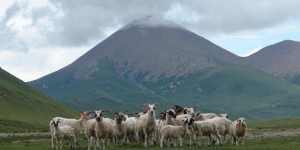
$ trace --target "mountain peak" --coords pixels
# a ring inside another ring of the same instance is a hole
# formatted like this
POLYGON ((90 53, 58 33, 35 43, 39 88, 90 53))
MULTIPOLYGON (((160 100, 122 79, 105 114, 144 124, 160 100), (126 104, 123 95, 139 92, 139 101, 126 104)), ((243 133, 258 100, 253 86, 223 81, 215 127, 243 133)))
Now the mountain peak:
POLYGON ((255 68, 263 71, 273 75, 281 79, 288 80, 290 81, 297 77, 300 71, 300 65, 299 67, 300 61, 299 59, 300 55, 300 42, 289 40, 285 40, 280 42, 266 47, 262 49, 258 52, 252 55, 247 58, 247 64, 255 68))
POLYGON ((168 27, 179 28, 183 29, 183 28, 176 24, 163 18, 159 17, 149 16, 148 16, 135 20, 124 27, 123 29, 126 29, 132 27, 148 28, 151 27, 153 28, 158 27, 168 27))

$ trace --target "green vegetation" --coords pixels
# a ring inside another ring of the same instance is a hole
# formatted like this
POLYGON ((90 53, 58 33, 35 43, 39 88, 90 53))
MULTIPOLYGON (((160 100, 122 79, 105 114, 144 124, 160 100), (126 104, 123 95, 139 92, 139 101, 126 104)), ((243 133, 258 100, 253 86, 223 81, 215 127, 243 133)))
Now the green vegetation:
POLYGON ((252 122, 248 125, 251 127, 257 128, 260 129, 283 129, 296 128, 300 128, 300 117, 295 117, 293 118, 282 119, 276 120, 268 120, 252 122))
POLYGON ((48 123, 51 118, 56 116, 75 117, 79 116, 75 111, 56 102, 47 97, 36 90, 22 81, 16 78, 0 68, 0 132, 22 132, 33 131, 37 130, 42 131, 48 129, 48 123))
MULTIPOLYGON (((195 150, 199 149, 212 150, 228 150, 226 149, 242 150, 246 149, 253 150, 270 149, 274 150, 291 149, 298 149, 300 145, 300 136, 294 136, 292 137, 274 137, 263 139, 247 139, 244 146, 233 146, 228 143, 223 146, 216 146, 216 145, 208 147, 202 146, 201 148, 198 146, 187 146, 188 141, 185 141, 184 147, 170 148, 162 148, 168 150, 174 149, 183 150, 195 150)), ((45 150, 51 149, 51 144, 49 136, 45 136, 19 137, 14 136, 12 137, 4 138, 0 138, 0 150, 13 150, 17 149, 36 150, 44 149, 45 150)), ((279 120, 261 121, 251 122, 247 124, 252 128, 259 128, 254 132, 261 133, 265 131, 264 129, 276 129, 284 129, 288 130, 290 129, 299 128, 300 117, 296 118, 292 118, 279 120), (262 127, 263 129, 258 129, 262 127)), ((132 144, 127 144, 123 146, 121 145, 116 145, 108 149, 114 150, 123 149, 130 150, 134 150, 143 149, 143 144, 130 143, 132 144)), ((83 134, 81 136, 81 141, 82 149, 87 149, 87 141, 83 134)), ((156 145, 146 149, 153 150, 162 150, 157 143, 156 145)), ((67 143, 64 143, 64 149, 68 149, 67 147, 67 143)), ((201 142, 204 143, 204 141, 201 142)))
MULTIPOLYGON (((175 149, 180 150, 196 150, 200 149, 211 150, 228 150, 226 149, 242 150, 247 149, 252 150, 273 149, 271 150, 293 149, 298 149, 300 145, 300 138, 299 136, 297 137, 276 137, 263 140, 257 140, 253 139, 245 141, 245 145, 243 146, 233 146, 228 143, 223 146, 216 146, 216 145, 208 147, 204 146, 201 147, 197 146, 187 146, 185 142, 185 146, 181 147, 173 148, 174 147, 168 148, 160 148, 157 143, 155 146, 151 146, 146 149, 153 150, 160 150, 164 149, 169 150, 175 149)), ((51 143, 49 138, 47 139, 36 139, 28 138, 26 139, 22 139, 14 141, 12 141, 0 142, 0 149, 3 150, 14 150, 18 149, 35 150, 39 150, 41 149, 46 150, 51 149, 51 143)), ((137 150, 142 149, 144 148, 142 144, 129 144, 124 146, 118 145, 117 145, 108 149, 115 150, 120 150, 118 149, 127 150, 137 150)), ((83 146, 81 149, 83 150, 88 149, 86 145, 87 141, 85 140, 81 141, 83 146)), ((68 149, 66 144, 64 144, 64 148, 62 149, 68 149)))
POLYGON ((186 106, 197 106, 199 111, 204 112, 229 113, 230 117, 234 119, 241 116, 245 117, 249 120, 260 120, 290 117, 300 115, 300 89, 288 82, 279 80, 272 76, 262 72, 243 66, 232 64, 217 62, 215 66, 196 72, 180 78, 175 77, 167 78, 161 77, 159 81, 155 82, 144 82, 142 79, 147 76, 147 72, 142 73, 137 75, 136 79, 132 80, 125 74, 121 77, 115 70, 114 63, 107 59, 100 61, 97 71, 84 80, 74 79, 75 74, 71 72, 64 74, 57 73, 49 75, 54 77, 46 77, 31 84, 53 98, 76 109, 110 109, 118 111, 130 110, 130 114, 144 110, 140 105, 144 103, 158 103, 162 105, 159 108, 158 112, 171 107, 175 104, 186 106), (43 84, 47 85, 46 89, 43 84))

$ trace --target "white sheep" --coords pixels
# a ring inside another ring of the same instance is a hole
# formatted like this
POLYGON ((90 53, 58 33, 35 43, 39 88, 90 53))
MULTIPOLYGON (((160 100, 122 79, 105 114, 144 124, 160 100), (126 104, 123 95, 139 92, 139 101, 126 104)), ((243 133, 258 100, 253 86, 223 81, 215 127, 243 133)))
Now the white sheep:
POLYGON ((167 125, 163 126, 161 130, 160 131, 161 137, 160 142, 160 146, 162 149, 164 141, 165 142, 167 142, 167 145, 170 146, 169 141, 172 140, 179 140, 179 144, 181 147, 183 142, 183 138, 186 134, 188 129, 188 122, 189 122, 188 118, 184 118, 182 121, 182 126, 167 125))
POLYGON ((237 145, 238 145, 240 138, 242 141, 242 145, 244 145, 244 138, 246 137, 247 131, 247 124, 245 118, 240 118, 235 121, 233 121, 229 128, 229 134, 232 138, 232 142, 230 143, 237 145))
POLYGON ((112 143, 114 138, 116 134, 115 127, 116 125, 114 120, 108 118, 104 118, 102 113, 105 112, 101 110, 99 111, 95 111, 96 116, 95 120, 96 119, 95 131, 97 139, 97 146, 100 146, 100 142, 103 149, 105 149, 105 146, 109 144, 110 143, 112 143))
MULTIPOLYGON (((182 115, 177 115, 175 120, 174 118, 174 125, 177 126, 182 126, 183 124, 182 120, 185 118, 189 118, 188 119, 192 118, 192 116, 188 114, 180 114, 182 115)), ((193 141, 192 142, 193 138, 193 130, 191 129, 190 131, 189 129, 187 133, 189 137, 189 145, 192 145, 193 141)))
POLYGON ((51 120, 49 124, 51 137, 52 148, 54 147, 53 142, 54 136, 53 138, 54 127, 52 123, 51 125, 52 120, 55 120, 60 119, 61 124, 60 122, 59 126, 67 125, 72 127, 73 129, 74 127, 74 132, 77 139, 77 141, 76 145, 80 146, 79 140, 79 136, 82 131, 83 128, 87 120, 89 113, 87 112, 81 112, 80 115, 81 115, 80 119, 76 120, 78 119, 71 119, 60 117, 56 117, 51 120))
POLYGON ((135 136, 136 122, 137 121, 136 117, 128 117, 128 115, 125 115, 126 120, 124 121, 123 122, 126 127, 127 143, 132 140, 133 140, 135 136))
POLYGON ((94 118, 92 119, 91 119, 86 122, 85 129, 85 134, 88 141, 88 150, 90 150, 90 149, 93 145, 94 142, 95 144, 96 138, 96 131, 95 133, 96 119, 94 118))
POLYGON ((122 145, 125 141, 127 137, 127 127, 124 123, 125 120, 126 122, 126 118, 123 113, 120 113, 116 112, 115 114, 116 130, 116 141, 117 139, 116 143, 120 142, 118 141, 121 140, 122 145))
MULTIPOLYGON (((218 131, 218 125, 214 121, 210 121, 208 118, 208 120, 200 121, 194 121, 191 126, 193 130, 194 134, 194 136, 195 140, 198 145, 201 145, 200 138, 203 136, 207 136, 208 138, 208 140, 206 140, 206 145, 211 145, 212 143, 212 135, 215 135, 217 138, 221 143, 222 145, 222 140, 220 135, 218 131)), ((192 118, 191 120, 193 120, 192 118)))
POLYGON ((200 121, 208 119, 211 119, 215 117, 219 117, 214 113, 198 113, 200 112, 196 113, 195 118, 194 117, 195 121, 200 121))
POLYGON ((156 117, 155 110, 157 106, 157 104, 148 104, 147 107, 148 105, 147 113, 143 115, 142 115, 137 119, 136 126, 136 137, 139 142, 140 138, 144 138, 144 147, 146 147, 150 144, 151 145, 155 144, 153 142, 154 133, 155 129, 156 122, 155 124, 156 117))
POLYGON ((71 147, 71 149, 74 148, 76 149, 76 137, 74 133, 74 128, 71 127, 67 125, 60 126, 57 124, 61 123, 59 118, 56 120, 52 120, 51 125, 53 125, 54 129, 53 134, 53 136, 56 141, 56 150, 60 147, 61 150, 62 148, 62 140, 64 139, 68 139, 70 143, 71 147))

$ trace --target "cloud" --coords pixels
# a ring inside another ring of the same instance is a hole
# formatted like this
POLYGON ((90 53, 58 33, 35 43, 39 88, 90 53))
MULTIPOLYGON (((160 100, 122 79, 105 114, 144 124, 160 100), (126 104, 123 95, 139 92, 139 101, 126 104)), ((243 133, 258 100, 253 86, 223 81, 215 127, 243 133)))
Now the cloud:
POLYGON ((59 69, 68 65, 85 53, 86 49, 90 49, 93 47, 88 47, 84 47, 70 48, 69 49, 61 48, 49 48, 35 49, 31 49, 27 51, 0 51, 0 61, 1 67, 17 77, 25 81, 30 81, 42 77, 42 76, 53 72, 59 69))
MULTIPOLYGON (((209 39, 213 39, 219 45, 243 57, 249 50, 259 46, 266 46, 265 43, 258 43, 256 39, 262 39, 268 41, 267 44, 274 42, 274 39, 268 39, 284 34, 286 39, 287 34, 295 31, 299 32, 300 13, 299 12, 300 1, 294 0, 257 0, 253 1, 241 0, 238 1, 234 0, 221 1, 217 0, 206 0, 201 1, 197 0, 184 1, 168 0, 154 0, 150 1, 146 0, 133 0, 129 1, 115 0, 91 0, 87 1, 83 0, 40 0, 22 1, 17 0, 13 2, 9 0, 1 2, 0 19, 0 58, 4 59, 8 54, 11 55, 10 60, 6 59, 9 63, 0 60, 2 66, 10 70, 20 70, 14 74, 21 74, 27 70, 13 63, 16 59, 25 61, 21 64, 28 64, 37 69, 26 71, 38 72, 42 72, 43 68, 51 68, 44 72, 51 72, 60 69, 64 65, 54 65, 51 63, 40 63, 50 60, 46 54, 52 56, 63 54, 72 54, 75 48, 77 54, 82 54, 120 28, 136 20, 147 16, 151 16, 171 21, 199 35, 209 39), (42 61, 36 63, 31 60, 32 58, 42 61), (241 43, 237 45, 236 39, 242 39, 241 43), (252 46, 245 46, 241 44, 248 44, 252 46), (21 55, 27 56, 21 59, 21 55), (76 49, 86 47, 87 49, 76 49), (230 41, 231 43, 224 43, 230 41)), ((79 57, 79 55, 65 58, 56 57, 58 63, 67 64, 62 60, 66 59, 79 57)), ((151 23, 155 25, 161 22, 157 20, 151 23)), ((23 79, 30 80, 37 77, 30 78, 25 77, 23 79)))
POLYGON ((249 56, 257 52, 263 48, 264 47, 259 47, 252 49, 247 53, 242 57, 245 57, 249 56))
MULTIPOLYGON (((67 0, 63 1, 59 0, 44 0, 38 5, 31 2, 16 3, 6 10, 5 17, 0 24, 6 27, 6 30, 10 30, 16 33, 18 38, 28 45, 57 46, 72 47, 90 44, 94 39, 102 40, 107 37, 106 32, 108 28, 112 28, 121 27, 133 21, 146 16, 152 16, 172 21, 205 37, 209 37, 246 31, 255 31, 260 30, 274 26, 290 20, 300 20, 300 15, 298 12, 298 8, 300 1, 286 0, 280 0, 248 1, 244 0, 238 1, 231 0, 227 1, 200 1, 194 0, 189 2, 172 0, 160 1, 156 0, 152 1, 139 0, 125 1, 110 0, 112 1, 94 0, 85 1, 81 0, 67 0), (34 31, 34 36, 28 38, 26 35, 18 35, 24 29, 34 31), (30 42, 36 39, 43 39, 43 41, 38 43, 30 42), (23 22, 27 21, 27 26, 23 22), (31 40, 25 40, 32 38, 31 40)), ((6 32, 3 34, 9 34, 12 32, 6 32)))

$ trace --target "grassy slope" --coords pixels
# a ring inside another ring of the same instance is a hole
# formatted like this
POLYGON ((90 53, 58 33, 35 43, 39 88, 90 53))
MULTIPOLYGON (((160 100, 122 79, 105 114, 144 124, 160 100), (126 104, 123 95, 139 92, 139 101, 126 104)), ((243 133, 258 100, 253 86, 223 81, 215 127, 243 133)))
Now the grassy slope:
MULTIPOLYGON (((203 112, 216 112, 218 113, 227 112, 234 118, 241 116, 244 116, 249 119, 255 120, 275 118, 282 118, 299 115, 300 97, 299 88, 293 86, 285 81, 281 81, 267 74, 245 67, 236 65, 222 64, 222 65, 190 75, 184 79, 176 79, 171 82, 177 87, 170 89, 168 86, 157 91, 164 95, 166 97, 184 105, 198 106, 199 110, 203 112)), ((162 83, 161 85, 156 85, 156 89, 159 87, 164 87, 162 83)), ((169 84, 165 83, 163 84, 167 85, 169 84)))
POLYGON ((11 130, 33 129, 40 128, 47 128, 50 118, 57 116, 73 117, 77 117, 76 112, 71 109, 61 105, 42 94, 28 85, 22 81, 16 78, 0 68, 0 121, 0 129, 6 131, 11 130))
POLYGON ((253 122, 250 122, 249 126, 252 127, 262 129, 260 128, 267 129, 279 129, 296 128, 300 128, 300 117, 294 117, 292 118, 281 119, 275 120, 265 120, 253 122))
MULTIPOLYGON (((198 106, 199 110, 203 112, 217 112, 215 113, 228 112, 233 118, 244 116, 249 119, 255 120, 275 118, 281 118, 300 115, 300 100, 300 89, 287 82, 279 80, 269 75, 243 66, 220 63, 218 66, 194 73, 184 78, 173 78, 163 79, 158 82, 152 83, 148 83, 140 82, 138 78, 136 81, 127 80, 126 77, 121 77, 115 72, 113 63, 105 60, 98 64, 100 64, 97 72, 92 75, 90 79, 82 80, 76 80, 72 78, 72 73, 57 77, 50 80, 46 79, 31 83, 36 87, 59 101, 78 109, 96 109, 101 108, 117 110, 122 110, 126 109, 132 112, 141 111, 140 104, 157 102, 161 104, 160 109, 165 109, 170 107, 175 104, 180 104, 186 106, 198 106), (41 88, 44 82, 49 88, 41 88), (171 84, 177 86, 172 88, 171 84)), ((144 74, 137 77, 143 79, 144 74)))

